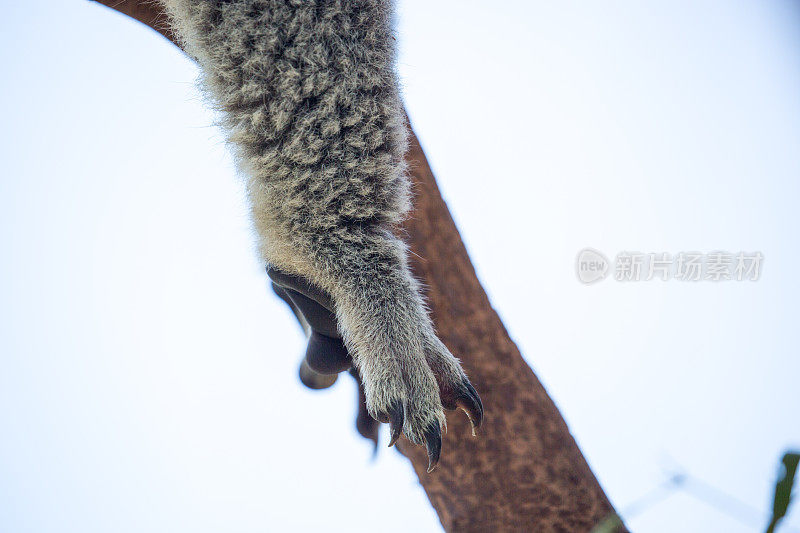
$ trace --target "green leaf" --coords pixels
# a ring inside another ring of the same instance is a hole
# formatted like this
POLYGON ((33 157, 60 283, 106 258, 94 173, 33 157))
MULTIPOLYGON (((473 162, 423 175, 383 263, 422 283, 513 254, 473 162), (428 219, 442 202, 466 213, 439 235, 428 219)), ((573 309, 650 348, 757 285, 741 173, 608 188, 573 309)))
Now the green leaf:
POLYGON ((616 512, 612 512, 590 531, 593 533, 615 533, 624 527, 623 521, 616 512))
POLYGON ((800 461, 800 453, 790 452, 784 455, 782 459, 781 475, 776 483, 773 507, 773 514, 767 529, 766 533, 774 533, 776 527, 778 523, 786 514, 791 501, 791 493, 795 477, 800 461))

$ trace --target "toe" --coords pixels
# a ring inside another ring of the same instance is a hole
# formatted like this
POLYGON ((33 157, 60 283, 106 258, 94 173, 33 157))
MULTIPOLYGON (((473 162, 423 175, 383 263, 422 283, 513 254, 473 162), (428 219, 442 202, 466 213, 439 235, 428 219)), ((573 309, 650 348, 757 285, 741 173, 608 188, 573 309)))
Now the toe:
POLYGON ((470 382, 465 379, 460 388, 457 400, 457 405, 466 412, 469 417, 473 427, 473 435, 476 428, 479 428, 482 422, 484 410, 481 400, 477 392, 470 382))
POLYGON ((424 438, 427 450, 429 462, 427 470, 428 473, 432 472, 437 465, 440 457, 442 440, 441 439, 441 430, 439 424, 434 424, 429 426, 424 433, 424 438))
POLYGON ((375 453, 377 453, 379 430, 379 423, 370 416, 367 411, 365 406, 359 405, 359 408, 356 420, 356 429, 361 436, 373 442, 373 448, 375 453))
POLYGON ((301 363, 298 373, 301 382, 307 387, 314 390, 319 390, 329 388, 337 381, 337 374, 325 374, 318 372, 309 365, 307 360, 305 357, 301 363))
POLYGON ((388 446, 391 447, 397 442, 402 433, 404 422, 404 417, 403 406, 397 401, 390 410, 389 416, 390 430, 390 440, 388 446))

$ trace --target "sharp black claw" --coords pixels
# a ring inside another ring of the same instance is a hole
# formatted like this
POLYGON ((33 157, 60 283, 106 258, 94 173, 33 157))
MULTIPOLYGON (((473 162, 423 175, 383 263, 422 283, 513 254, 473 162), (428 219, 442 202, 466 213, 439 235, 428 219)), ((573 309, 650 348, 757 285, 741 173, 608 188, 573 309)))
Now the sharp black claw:
POLYGON ((468 415, 472 424, 473 431, 473 435, 475 434, 475 430, 480 427, 483 419, 483 407, 482 402, 477 392, 471 384, 470 382, 465 380, 463 384, 463 388, 459 400, 459 405, 468 415))
POLYGON ((404 418, 403 405, 396 402, 390 410, 390 441, 388 445, 390 448, 395 444, 400 437, 402 433, 404 422, 404 418))
POLYGON ((441 450, 442 441, 441 438, 441 430, 438 424, 430 426, 425 432, 424 435, 429 461, 427 472, 429 473, 433 471, 437 465, 439 461, 441 450))

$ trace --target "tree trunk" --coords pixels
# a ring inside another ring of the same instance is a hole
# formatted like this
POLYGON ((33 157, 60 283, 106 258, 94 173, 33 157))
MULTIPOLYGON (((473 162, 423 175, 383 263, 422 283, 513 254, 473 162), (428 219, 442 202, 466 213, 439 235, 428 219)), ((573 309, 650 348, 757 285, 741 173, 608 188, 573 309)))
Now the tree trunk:
MULTIPOLYGON (((425 450, 401 439, 396 446, 411 462, 446 531, 521 531, 588 532, 614 515, 614 510, 579 450, 559 412, 509 336, 481 286, 448 209, 441 196, 420 144, 412 131, 407 157, 416 194, 413 211, 405 224, 413 253, 410 257, 414 273, 425 285, 433 320, 440 338, 460 360, 485 405, 485 419, 477 437, 471 438, 466 416, 451 416, 448 420, 449 430, 443 437, 441 462, 434 473, 426 474, 427 456, 425 450)), ((132 17, 149 26, 177 44, 158 3, 149 0, 96 0, 103 4, 132 17)))

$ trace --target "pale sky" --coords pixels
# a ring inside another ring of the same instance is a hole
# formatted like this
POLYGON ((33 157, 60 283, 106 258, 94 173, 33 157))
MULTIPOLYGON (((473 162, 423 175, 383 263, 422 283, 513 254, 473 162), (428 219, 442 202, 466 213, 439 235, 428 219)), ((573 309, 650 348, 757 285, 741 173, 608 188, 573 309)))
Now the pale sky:
MULTIPOLYGON (((800 110, 800 12, 792 1, 502 2, 401 0, 399 7, 400 68, 408 110, 485 288, 521 351, 554 399, 601 484, 633 530, 642 533, 763 531, 781 453, 800 446, 799 274, 800 110), (586 246, 612 257, 620 252, 759 251, 765 256, 760 279, 754 282, 605 281, 586 287, 575 277, 575 255, 586 246), (691 474, 695 484, 636 509, 637 503, 679 469, 691 474), (737 515, 737 520, 702 502, 705 496, 737 515)), ((87 0, 10 2, 0 20, 0 162, 0 532, 441 531, 437 519, 405 458, 384 447, 372 462, 370 444, 354 432, 355 387, 347 375, 328 392, 308 391, 295 378, 304 339, 290 312, 272 293, 256 256, 240 178, 195 84, 196 68, 174 46, 137 23, 87 0)), ((800 511, 792 511, 783 530, 800 532, 800 511)))

